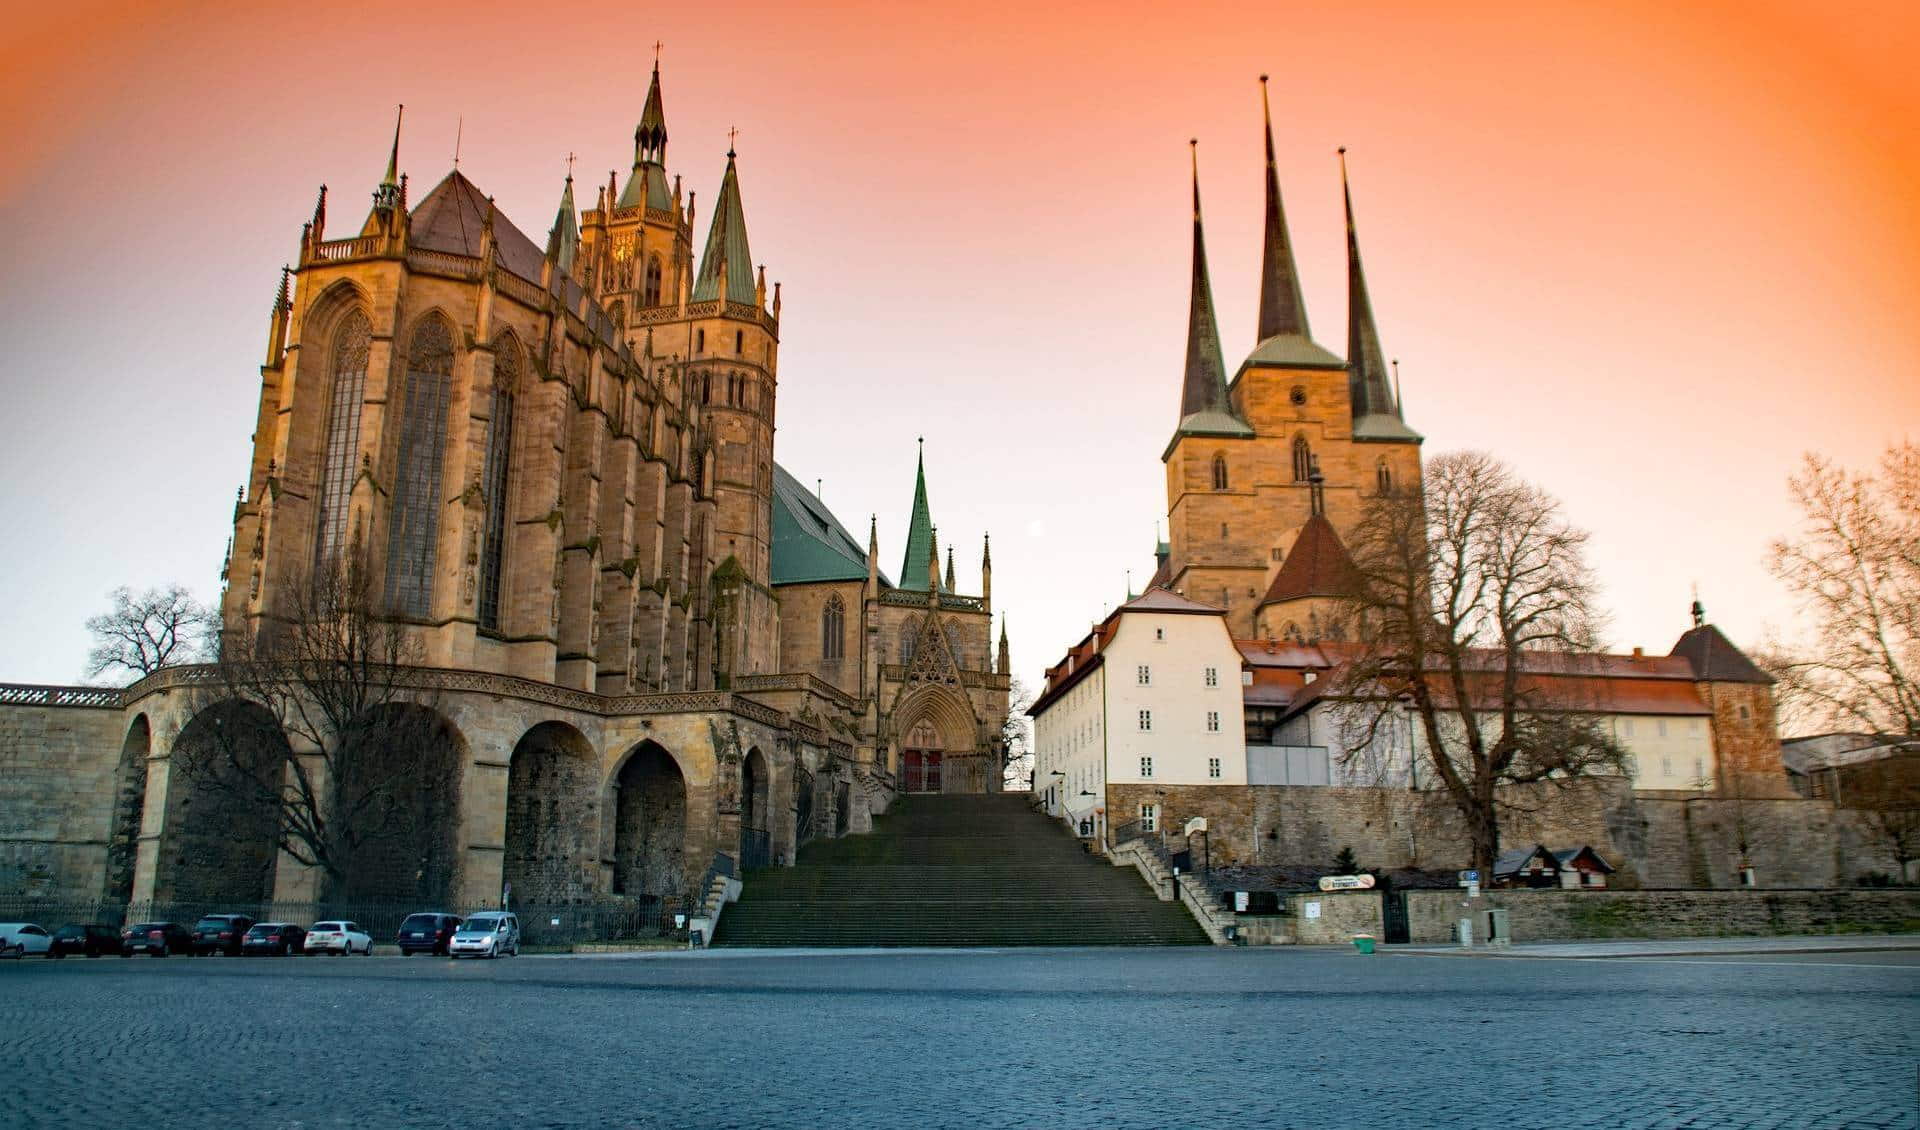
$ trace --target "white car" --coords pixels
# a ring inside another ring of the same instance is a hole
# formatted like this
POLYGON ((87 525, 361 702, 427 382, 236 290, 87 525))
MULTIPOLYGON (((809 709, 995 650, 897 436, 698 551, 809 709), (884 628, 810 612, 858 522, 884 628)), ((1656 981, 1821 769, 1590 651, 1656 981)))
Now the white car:
POLYGON ((463 956, 494 957, 518 954, 520 941, 519 923, 516 915, 502 911, 478 912, 464 920, 451 937, 448 948, 449 959, 463 956))
POLYGON ((27 923, 0 923, 0 956, 24 957, 30 954, 45 955, 49 949, 51 938, 50 932, 35 924, 27 923))
POLYGON ((314 923, 307 933, 304 945, 304 953, 311 954, 330 952, 340 955, 346 955, 358 952, 371 956, 373 951, 373 941, 370 935, 353 922, 334 920, 314 923))

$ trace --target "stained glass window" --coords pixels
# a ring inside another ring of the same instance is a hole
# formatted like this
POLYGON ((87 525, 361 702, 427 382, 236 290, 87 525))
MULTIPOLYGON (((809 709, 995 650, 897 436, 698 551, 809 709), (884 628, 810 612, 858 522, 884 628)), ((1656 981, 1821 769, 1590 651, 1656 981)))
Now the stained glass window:
POLYGON ((387 566, 387 592, 390 611, 403 616, 426 617, 431 611, 434 565, 453 353, 451 332, 442 318, 430 317, 418 326, 409 345, 406 374, 399 397, 389 401, 400 405, 397 471, 394 489, 387 566))
POLYGON ((827 660, 836 660, 844 657, 844 605, 839 595, 833 595, 829 599, 823 612, 822 623, 823 638, 822 657, 827 660))
POLYGON ((323 456, 317 536, 317 570, 329 570, 338 559, 348 534, 349 502, 357 468, 362 405, 369 360, 370 324, 365 314, 357 310, 348 315, 335 334, 331 358, 332 383, 323 456))
POLYGON ((500 626, 500 599, 506 531, 508 476, 514 408, 514 391, 518 386, 520 370, 518 345, 508 335, 497 342, 495 348, 494 386, 483 484, 487 510, 482 553, 478 616, 480 627, 497 630, 500 626))

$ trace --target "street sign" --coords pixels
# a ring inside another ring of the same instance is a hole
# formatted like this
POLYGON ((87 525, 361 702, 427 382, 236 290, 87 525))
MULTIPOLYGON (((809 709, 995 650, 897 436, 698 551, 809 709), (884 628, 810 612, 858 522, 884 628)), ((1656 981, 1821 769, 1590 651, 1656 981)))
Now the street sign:
POLYGON ((1458 874, 1459 883, 1463 885, 1470 883, 1477 883, 1479 880, 1479 872, 1476 870, 1460 870, 1458 874))
POLYGON ((1352 890, 1364 890, 1374 888, 1376 880, 1372 874, 1350 875, 1324 876, 1318 880, 1319 888, 1323 891, 1352 890))

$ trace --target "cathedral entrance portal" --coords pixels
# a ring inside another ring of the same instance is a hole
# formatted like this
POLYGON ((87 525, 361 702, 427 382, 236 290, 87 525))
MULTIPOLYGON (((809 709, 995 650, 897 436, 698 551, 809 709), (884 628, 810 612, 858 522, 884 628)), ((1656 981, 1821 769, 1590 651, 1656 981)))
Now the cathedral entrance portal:
POLYGON ((903 786, 906 792, 941 793, 943 786, 942 779, 943 743, 935 727, 923 719, 914 726, 907 736, 903 758, 903 786))

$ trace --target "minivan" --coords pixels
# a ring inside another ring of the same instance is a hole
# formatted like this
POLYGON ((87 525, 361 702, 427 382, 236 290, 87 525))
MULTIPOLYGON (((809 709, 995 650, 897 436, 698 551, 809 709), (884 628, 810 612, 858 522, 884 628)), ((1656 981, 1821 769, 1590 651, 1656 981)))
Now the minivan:
POLYGON ((468 917, 454 932, 448 946, 448 957, 474 956, 493 957, 519 953, 520 931, 517 915, 503 911, 483 911, 468 917))

